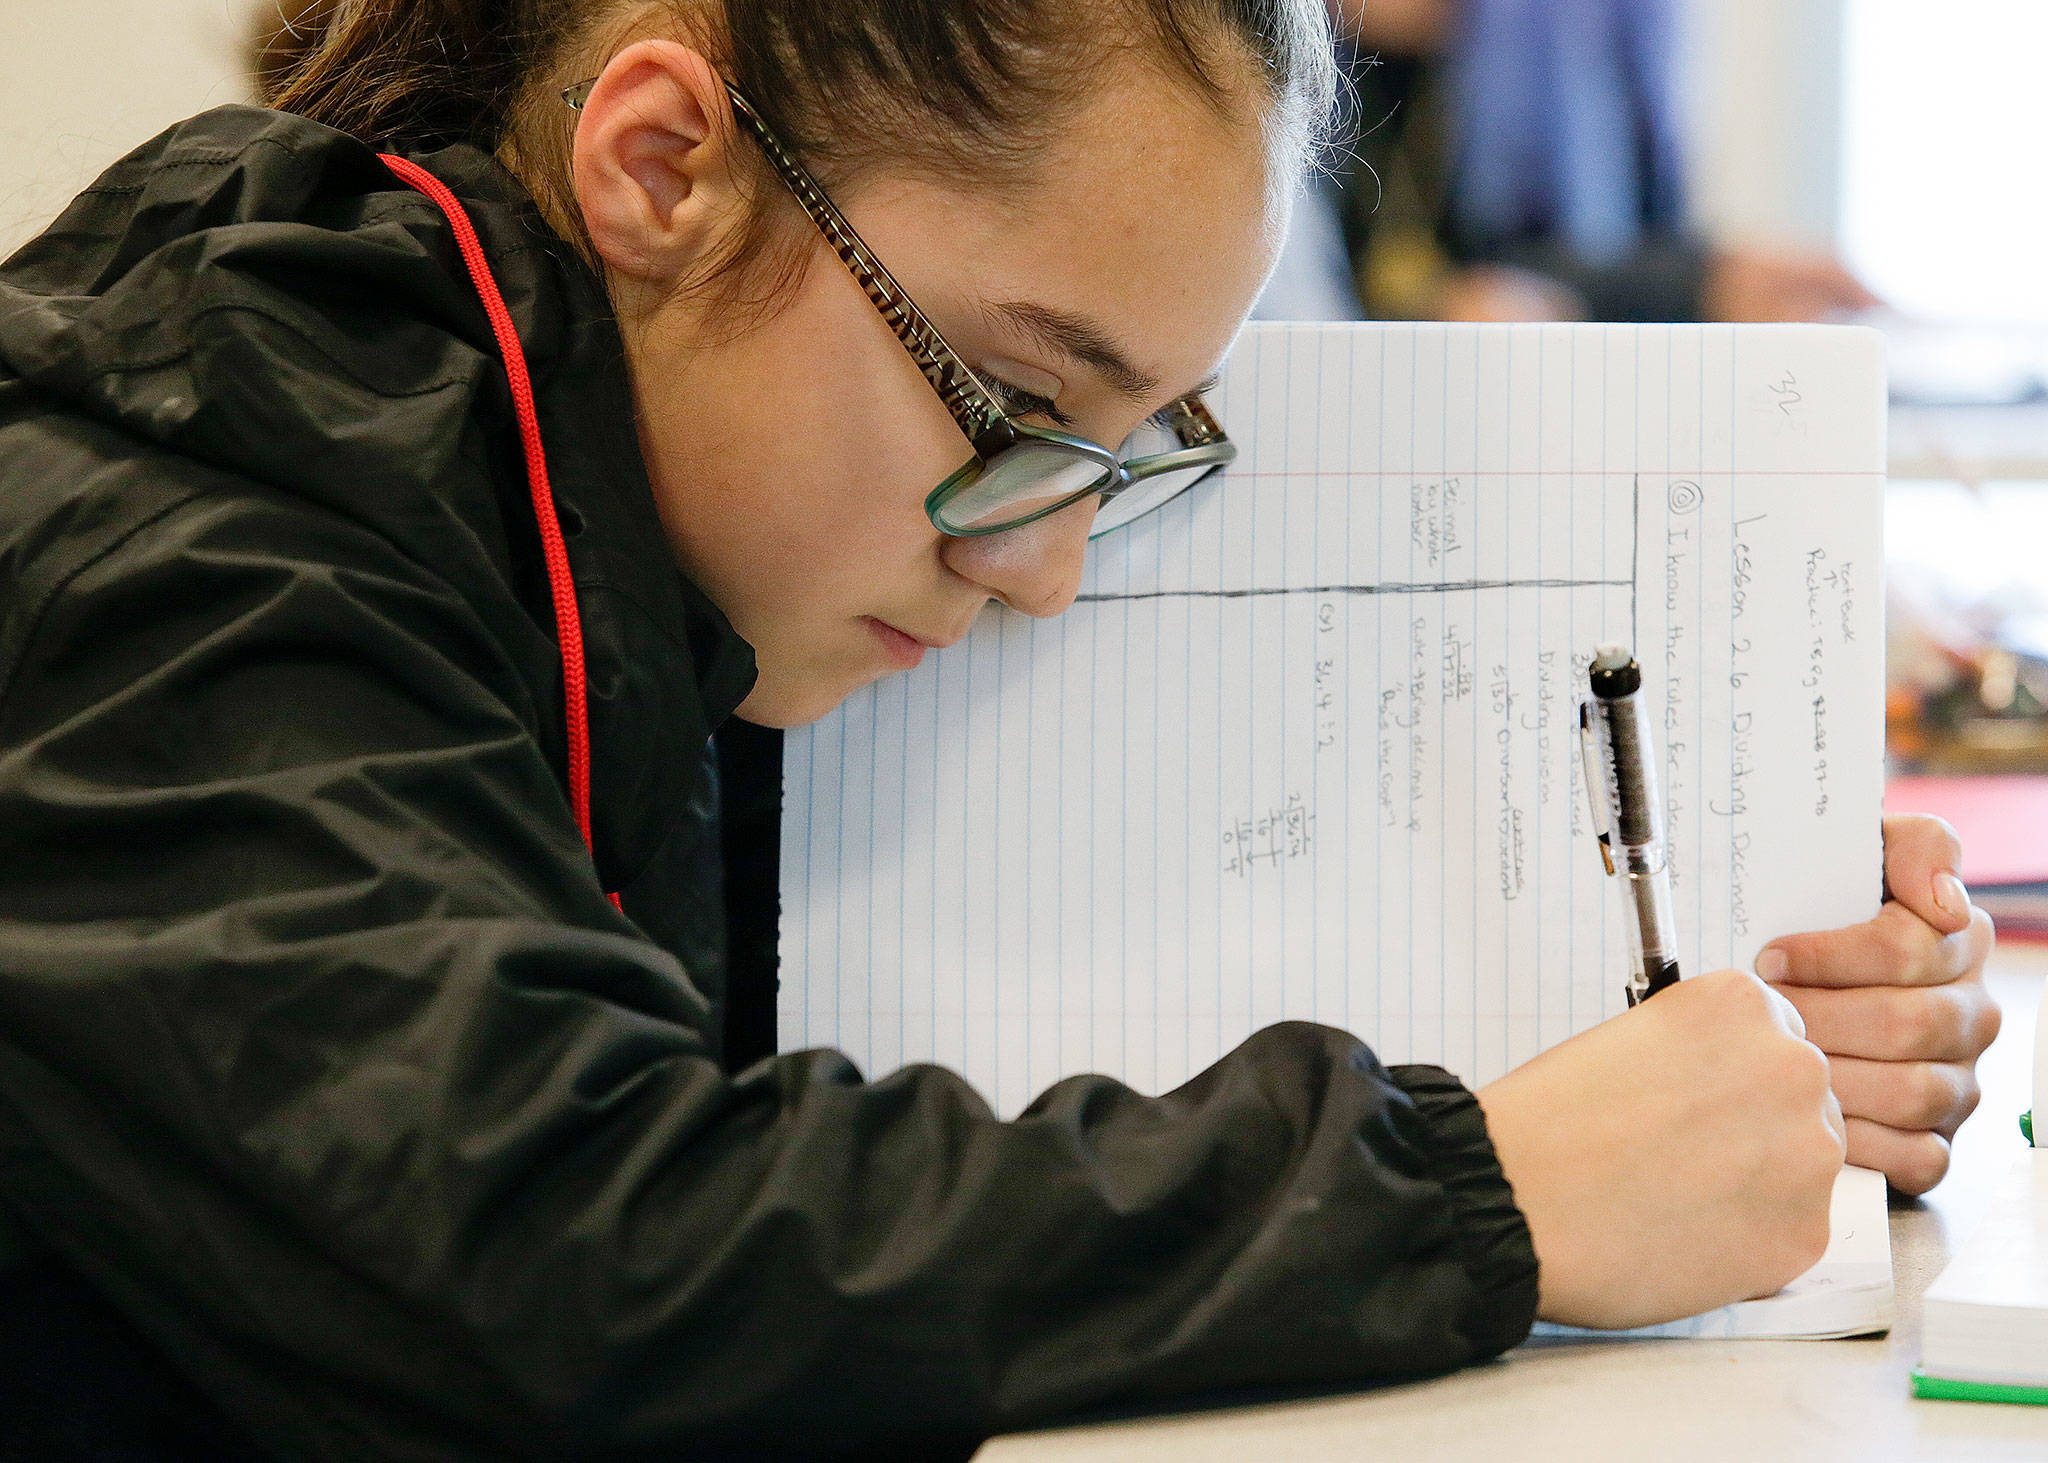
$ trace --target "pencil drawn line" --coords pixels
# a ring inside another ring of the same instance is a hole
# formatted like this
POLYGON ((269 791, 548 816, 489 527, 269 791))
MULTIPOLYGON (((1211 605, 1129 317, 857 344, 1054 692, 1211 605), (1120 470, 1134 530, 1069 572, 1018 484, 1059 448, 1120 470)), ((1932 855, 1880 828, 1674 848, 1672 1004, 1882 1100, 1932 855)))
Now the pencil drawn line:
POLYGON ((1212 590, 1204 589, 1168 590, 1129 593, 1077 595, 1075 602, 1108 602, 1176 598, 1239 598, 1284 595, 1341 595, 1370 596, 1443 594, 1489 590, 1522 589, 1563 589, 1625 587, 1633 582, 1627 579, 1525 578, 1485 580, 1475 579, 1440 582, 1394 582, 1358 585, 1339 584, 1292 587, 1262 587, 1212 590))
POLYGON ((1631 516, 1632 533, 1631 566, 1628 583, 1630 590, 1630 630, 1632 651, 1641 644, 1639 601, 1640 552, 1642 535, 1641 482, 1640 474, 1635 474, 1632 485, 1631 516))

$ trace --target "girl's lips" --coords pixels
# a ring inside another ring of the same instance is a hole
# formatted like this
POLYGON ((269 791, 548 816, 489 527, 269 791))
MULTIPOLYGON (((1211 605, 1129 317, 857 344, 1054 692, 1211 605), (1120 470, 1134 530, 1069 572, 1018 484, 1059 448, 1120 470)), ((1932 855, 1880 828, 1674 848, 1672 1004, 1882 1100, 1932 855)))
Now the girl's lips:
POLYGON ((891 662, 903 669, 911 669, 920 664, 927 647, 916 639, 873 617, 865 617, 865 621, 880 643, 891 662))

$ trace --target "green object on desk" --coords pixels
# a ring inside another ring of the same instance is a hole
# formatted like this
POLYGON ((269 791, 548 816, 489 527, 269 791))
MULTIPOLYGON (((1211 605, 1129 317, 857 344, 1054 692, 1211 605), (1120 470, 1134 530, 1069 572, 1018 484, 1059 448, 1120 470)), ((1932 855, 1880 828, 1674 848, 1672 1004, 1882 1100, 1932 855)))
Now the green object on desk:
POLYGON ((2014 1403, 2048 1405, 2048 1387, 2013 1384, 1998 1384, 1960 1380, 1929 1375, 1916 1368, 1911 1372, 1914 1394, 1922 1399, 2014 1403))
POLYGON ((2020 1114, 2019 1122, 2021 1130, 2028 1143, 2032 1144, 2034 1140, 2031 1119, 2031 1110, 2020 1114))

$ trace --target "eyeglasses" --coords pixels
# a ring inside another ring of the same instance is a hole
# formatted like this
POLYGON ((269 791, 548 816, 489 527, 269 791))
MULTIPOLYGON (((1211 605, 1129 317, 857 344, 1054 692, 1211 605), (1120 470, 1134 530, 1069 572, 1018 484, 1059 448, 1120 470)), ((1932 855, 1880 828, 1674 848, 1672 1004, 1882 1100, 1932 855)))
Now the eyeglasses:
MULTIPOLYGON (((974 457, 936 486, 925 501, 926 513, 937 530, 954 537, 984 536, 1031 523, 1097 494, 1101 499, 1089 536, 1097 538, 1160 506, 1237 456, 1237 450, 1197 392, 1186 394, 1157 411, 1115 451, 1085 438, 1021 421, 1010 413, 953 351, 876 257, 806 169, 789 153, 746 98, 728 82, 726 86, 734 110, 777 172, 901 342, 972 446, 974 457)), ((570 107, 580 111, 597 81, 594 77, 560 93, 570 107)))

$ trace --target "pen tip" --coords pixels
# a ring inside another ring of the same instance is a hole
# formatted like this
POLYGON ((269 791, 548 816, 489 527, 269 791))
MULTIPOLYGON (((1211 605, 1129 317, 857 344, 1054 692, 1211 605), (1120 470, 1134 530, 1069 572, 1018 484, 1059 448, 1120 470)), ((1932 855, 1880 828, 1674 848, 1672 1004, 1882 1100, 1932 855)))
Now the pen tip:
POLYGON ((1623 669, 1633 661, 1633 656, 1628 647, 1617 643, 1604 643, 1597 646, 1592 669, 1598 671, 1611 671, 1623 669))

